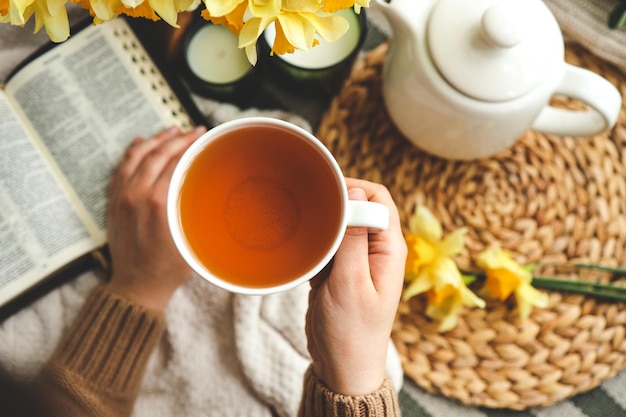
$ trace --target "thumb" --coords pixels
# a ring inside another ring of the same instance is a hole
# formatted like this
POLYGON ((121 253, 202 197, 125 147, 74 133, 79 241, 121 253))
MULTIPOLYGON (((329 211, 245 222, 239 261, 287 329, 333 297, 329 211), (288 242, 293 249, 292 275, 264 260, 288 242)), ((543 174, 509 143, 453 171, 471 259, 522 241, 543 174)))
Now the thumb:
MULTIPOLYGON (((349 226, 346 231, 342 242, 334 258, 333 271, 333 275, 340 275, 342 279, 349 280, 355 285, 359 285, 361 281, 366 279, 371 282, 368 258, 368 231, 367 227, 351 227, 349 226)), ((367 197, 365 191, 359 188, 349 189, 349 199, 356 200, 366 201, 367 197)))

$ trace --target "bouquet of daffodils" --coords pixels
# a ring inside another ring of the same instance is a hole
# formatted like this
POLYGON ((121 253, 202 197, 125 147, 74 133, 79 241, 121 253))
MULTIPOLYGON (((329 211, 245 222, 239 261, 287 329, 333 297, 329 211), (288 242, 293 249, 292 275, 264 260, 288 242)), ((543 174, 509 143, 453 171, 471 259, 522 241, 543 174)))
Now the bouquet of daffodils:
POLYGON ((549 301, 547 293, 539 291, 534 287, 572 292, 614 301, 626 301, 626 287, 610 283, 617 277, 626 277, 626 269, 622 268, 587 264, 575 264, 572 269, 579 275, 583 271, 598 271, 613 277, 608 283, 540 276, 534 273, 536 265, 522 266, 515 262, 510 253, 498 247, 490 247, 477 254, 474 260, 479 270, 470 274, 461 272, 454 259, 464 249, 464 237, 468 229, 460 228, 445 236, 442 227, 431 211, 423 206, 417 206, 409 224, 409 232, 405 237, 408 248, 408 254, 405 271, 406 283, 402 297, 406 301, 421 294, 426 297, 427 304, 425 314, 439 323, 439 331, 447 331, 456 327, 459 314, 466 308, 485 308, 486 302, 469 289, 468 284, 475 282, 482 285, 477 293, 482 297, 498 300, 503 302, 510 298, 515 300, 518 315, 523 319, 528 317, 534 308, 547 308, 549 301))
MULTIPOLYGON (((276 26, 276 37, 271 53, 283 54, 292 53, 296 49, 307 50, 318 43, 316 35, 331 43, 340 38, 348 29, 348 23, 343 17, 334 15, 338 11, 353 6, 358 13, 361 7, 369 7, 369 0, 203 0, 205 8, 202 12, 202 16, 216 24, 224 25, 239 37, 239 47, 244 48, 251 63, 256 64, 256 42, 265 29, 273 22, 276 26)), ((196 10, 200 5, 202 0, 68 0, 88 10, 92 16, 95 24, 110 20, 119 15, 148 18, 155 21, 162 19, 174 27, 178 27, 177 18, 180 12, 196 10)), ((33 15, 35 19, 35 33, 43 27, 52 41, 60 43, 69 37, 69 23, 66 8, 67 0, 0 0, 0 22, 23 26, 33 15)))

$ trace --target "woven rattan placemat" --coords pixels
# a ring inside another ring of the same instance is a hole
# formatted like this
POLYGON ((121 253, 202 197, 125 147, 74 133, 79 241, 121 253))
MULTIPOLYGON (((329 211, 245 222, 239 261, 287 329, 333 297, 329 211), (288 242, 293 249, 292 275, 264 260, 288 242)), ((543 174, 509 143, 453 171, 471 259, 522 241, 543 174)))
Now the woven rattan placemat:
MULTIPOLYGON (((463 225, 469 228, 466 249, 457 260, 461 268, 470 266, 473 255, 494 241, 510 251, 519 263, 556 264, 579 261, 611 265, 626 265, 626 111, 622 110, 617 126, 611 132, 584 139, 546 135, 529 132, 512 148, 492 158, 478 161, 456 162, 439 159, 421 152, 398 132, 388 118, 381 94, 381 71, 388 45, 383 44, 359 61, 342 89, 333 100, 316 133, 332 152, 348 176, 363 178, 386 184, 396 201, 405 228, 416 204, 426 205, 436 214, 447 233, 463 225)), ((425 317, 423 300, 418 297, 401 304, 393 332, 393 338, 403 361, 405 373, 424 389, 456 399, 465 404, 498 408, 523 409, 533 406, 546 406, 592 388, 626 367, 626 305, 566 293, 550 292, 550 307, 534 311, 527 320, 518 319, 511 305, 488 302, 486 309, 468 309, 461 315, 457 329, 439 334, 434 323, 425 317)), ((603 75, 625 94, 626 84, 624 75, 577 45, 567 45, 567 61, 603 75)), ((555 104, 575 108, 581 103, 563 99, 555 104)))

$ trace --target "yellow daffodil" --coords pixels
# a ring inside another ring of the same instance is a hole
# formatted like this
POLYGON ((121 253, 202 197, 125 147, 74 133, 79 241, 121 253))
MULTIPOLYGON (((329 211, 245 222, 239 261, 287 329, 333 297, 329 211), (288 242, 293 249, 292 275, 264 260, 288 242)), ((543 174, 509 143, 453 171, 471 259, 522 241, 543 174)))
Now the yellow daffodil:
POLYGON ((350 26, 344 17, 334 15, 337 11, 352 7, 359 13, 361 7, 369 7, 369 0, 0 0, 0 22, 23 26, 34 14, 35 18, 35 31, 45 28, 51 40, 61 42, 69 37, 69 23, 66 10, 66 5, 68 1, 79 5, 83 8, 89 10, 95 24, 105 22, 123 14, 133 17, 141 17, 153 20, 162 19, 174 27, 178 27, 177 20, 179 12, 195 10, 202 1, 207 8, 200 13, 205 19, 226 27, 239 37, 239 47, 244 48, 250 62, 256 65, 257 57, 256 46, 258 39, 270 24, 274 24, 276 35, 271 50, 272 54, 293 53, 296 49, 307 50, 319 44, 318 35, 328 42, 334 42, 346 33, 350 26))
POLYGON ((7 22, 16 25, 24 25, 25 23, 30 17, 34 11, 33 0, 0 0, 0 14, 2 14, 2 22, 7 22))
POLYGON ((435 287, 441 287, 446 284, 454 285, 462 279, 461 273, 452 258, 460 253, 463 247, 466 228, 457 229, 444 239, 442 227, 429 209, 424 206, 417 206, 409 224, 409 234, 405 237, 409 251, 406 266, 406 280, 411 282, 404 292, 404 298, 406 299, 435 287))
MULTIPOLYGON (((192 10, 198 7, 200 0, 69 0, 88 10, 94 18, 94 23, 101 23, 112 19, 123 13, 132 17, 143 17, 155 20, 162 19, 177 28, 177 17, 179 12, 192 10)), ((52 42, 61 42, 69 38, 69 21, 66 8, 67 0, 0 0, 0 23, 9 23, 13 25, 23 26, 34 14, 35 20, 35 32, 38 32, 43 26, 52 42)))
POLYGON ((9 23, 13 25, 22 26, 34 15, 35 17, 35 27, 34 32, 37 32, 44 27, 50 39, 55 42, 61 42, 65 40, 69 37, 69 22, 67 12, 65 7, 67 0, 0 0, 0 23, 9 23))
POLYGON ((243 1, 238 4, 230 12, 220 16, 211 14, 210 9, 202 10, 201 14, 204 19, 213 22, 214 24, 221 25, 227 28, 236 35, 239 35, 244 23, 244 16, 247 9, 247 1, 243 1))
POLYGON ((245 48, 248 59, 252 64, 256 64, 257 58, 256 46, 258 39, 270 24, 274 24, 276 35, 271 50, 272 54, 294 53, 295 49, 307 50, 319 43, 315 36, 317 34, 330 43, 339 39, 349 28, 348 22, 341 16, 328 15, 324 13, 323 5, 339 9, 352 6, 354 2, 331 1, 323 4, 320 0, 204 0, 206 8, 201 14, 204 18, 218 24, 226 26, 234 33, 239 36, 239 48, 245 48))
POLYGON ((468 232, 466 228, 457 229, 444 238, 442 227, 430 210, 423 206, 417 206, 414 215, 410 218, 409 233, 405 238, 408 248, 408 253, 405 271, 405 278, 409 282, 403 293, 403 299, 407 300, 421 293, 427 293, 429 303, 426 314, 433 319, 441 320, 440 331, 450 330, 456 325, 458 313, 465 307, 479 306, 484 307, 484 301, 474 295, 467 287, 453 257, 459 254, 464 245, 464 235, 468 232))
POLYGON ((485 270, 486 280, 484 289, 489 295, 502 301, 506 300, 513 293, 515 296, 520 317, 525 318, 529 316, 533 306, 544 308, 548 306, 548 296, 532 287, 532 274, 513 260, 507 251, 497 248, 493 248, 484 251, 479 254, 476 260, 478 266, 485 270))
POLYGON ((432 290, 428 292, 428 305, 425 313, 427 316, 440 321, 439 330, 443 332, 453 329, 457 325, 458 317, 464 307, 476 307, 485 308, 485 302, 474 294, 462 281, 461 284, 456 287, 448 284, 438 290, 432 290))
POLYGON ((65 5, 67 0, 35 0, 34 4, 35 26, 34 32, 38 32, 43 26, 50 39, 54 42, 61 42, 66 40, 69 36, 69 21, 65 5))
POLYGON ((208 12, 211 16, 219 17, 227 15, 231 13, 236 8, 242 4, 247 8, 248 0, 204 0, 204 3, 208 12))

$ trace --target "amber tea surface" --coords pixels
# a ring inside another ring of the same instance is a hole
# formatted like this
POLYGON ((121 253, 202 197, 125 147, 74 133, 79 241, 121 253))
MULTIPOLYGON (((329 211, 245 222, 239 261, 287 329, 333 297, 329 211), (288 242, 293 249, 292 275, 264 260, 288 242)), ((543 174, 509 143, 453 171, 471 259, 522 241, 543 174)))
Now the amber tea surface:
POLYGON ((179 209, 182 231, 193 254, 202 265, 214 275, 235 285, 260 288, 279 285, 297 278, 318 263, 330 249, 341 225, 342 201, 338 180, 321 151, 308 141, 285 129, 275 126, 248 126, 224 134, 210 143, 196 156, 184 178, 179 197, 179 209))

